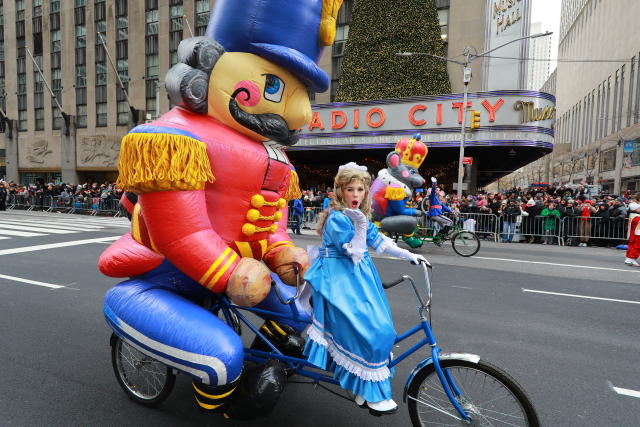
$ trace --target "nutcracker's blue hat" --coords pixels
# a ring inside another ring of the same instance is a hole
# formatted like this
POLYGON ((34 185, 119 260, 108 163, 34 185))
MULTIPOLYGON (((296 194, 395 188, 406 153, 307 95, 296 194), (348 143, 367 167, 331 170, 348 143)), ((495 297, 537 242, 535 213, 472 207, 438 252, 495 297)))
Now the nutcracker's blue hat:
POLYGON ((288 70, 297 77, 308 87, 316 92, 325 92, 329 85, 329 77, 317 64, 324 46, 331 45, 335 36, 335 19, 343 0, 216 0, 205 35, 220 43, 229 52, 245 52, 255 54, 288 70))

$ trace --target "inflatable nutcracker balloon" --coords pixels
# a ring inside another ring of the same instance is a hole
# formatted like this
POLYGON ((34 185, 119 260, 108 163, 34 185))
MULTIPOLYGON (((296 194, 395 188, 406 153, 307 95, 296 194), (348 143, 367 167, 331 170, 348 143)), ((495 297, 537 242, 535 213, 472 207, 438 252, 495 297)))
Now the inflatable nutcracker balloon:
MULTIPOLYGON (((324 46, 332 44, 335 34, 335 19, 343 0, 216 0, 205 36, 182 40, 178 50, 179 63, 170 69, 164 82, 174 108, 153 122, 135 127, 121 141, 118 184, 128 191, 122 202, 131 214, 131 231, 113 244, 100 257, 99 270, 110 277, 131 277, 108 291, 103 305, 107 322, 118 337, 148 355, 192 376, 195 397, 202 410, 227 411, 243 374, 243 344, 236 333, 200 304, 223 293, 239 305, 264 307, 272 311, 289 310, 273 297, 271 283, 274 279, 285 293, 295 290, 282 284, 296 284, 290 262, 300 263, 303 274, 308 265, 306 252, 293 244, 287 233, 287 201, 300 196, 297 175, 282 148, 297 143, 299 130, 311 117, 309 93, 327 91, 329 78, 317 64, 324 46)), ((270 319, 263 326, 263 332, 273 337, 276 345, 300 347, 299 324, 270 319)))
POLYGON ((422 246, 422 240, 413 235, 419 219, 423 214, 421 210, 407 206, 414 189, 422 187, 425 183, 425 179, 421 177, 418 170, 428 153, 428 148, 421 140, 421 136, 417 134, 410 139, 402 139, 398 141, 393 152, 389 153, 386 160, 387 168, 379 171, 378 176, 374 181, 371 188, 372 206, 372 215, 374 220, 379 222, 383 231, 401 233, 404 241, 412 248, 416 248, 422 246))

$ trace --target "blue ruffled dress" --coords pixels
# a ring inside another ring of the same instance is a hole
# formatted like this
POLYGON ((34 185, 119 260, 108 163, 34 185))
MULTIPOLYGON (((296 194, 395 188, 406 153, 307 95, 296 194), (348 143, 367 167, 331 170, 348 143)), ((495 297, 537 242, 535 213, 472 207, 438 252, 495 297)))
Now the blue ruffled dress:
MULTIPOLYGON (((323 247, 319 250, 320 254, 303 277, 312 286, 313 310, 313 322, 308 331, 305 352, 309 362, 320 368, 334 372, 334 377, 343 388, 363 397, 367 402, 376 402, 392 398, 391 378, 393 373, 387 367, 396 335, 390 309, 379 277, 371 257, 367 252, 359 263, 355 264, 343 248, 344 244, 351 241, 355 233, 353 222, 341 211, 332 211, 326 221, 323 232, 323 247)), ((369 222, 367 230, 367 246, 377 249, 384 241, 375 225, 369 222)))

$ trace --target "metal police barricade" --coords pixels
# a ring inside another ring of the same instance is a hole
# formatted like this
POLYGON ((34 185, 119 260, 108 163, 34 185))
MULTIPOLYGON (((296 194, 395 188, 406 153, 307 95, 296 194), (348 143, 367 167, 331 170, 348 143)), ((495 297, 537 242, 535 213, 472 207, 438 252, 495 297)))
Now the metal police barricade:
POLYGON ((560 219, 554 216, 537 216, 533 217, 529 216, 523 218, 523 223, 521 226, 521 235, 528 239, 528 243, 542 243, 563 245, 563 240, 561 237, 562 227, 562 223, 560 219))
POLYGON ((97 209, 94 215, 104 215, 117 216, 118 206, 119 208, 119 200, 109 197, 105 198, 100 198, 98 202, 97 209))
MULTIPOLYGON (((498 217, 494 214, 488 213, 459 213, 458 215, 461 221, 463 221, 462 226, 465 229, 476 233, 479 237, 492 240, 497 241, 499 233, 498 227, 499 223, 498 217)), ((454 219, 450 213, 446 215, 452 219, 454 219)))
POLYGON ((98 198, 91 197, 82 195, 77 195, 73 197, 73 207, 70 213, 81 214, 92 214, 93 210, 93 204, 94 206, 93 200, 98 198))
POLYGON ((7 210, 10 210, 15 208, 16 207, 17 197, 19 197, 15 194, 9 194, 7 199, 6 206, 7 210))
POLYGON ((563 219, 562 226, 562 235, 567 245, 585 245, 592 244, 604 246, 618 242, 625 242, 628 238, 627 234, 628 224, 628 218, 618 220, 594 216, 588 217, 567 217, 563 219))
POLYGON ((503 215, 498 217, 497 232, 499 241, 504 242, 519 242, 526 238, 523 233, 524 231, 524 227, 527 216, 520 215, 514 216, 515 221, 511 222, 505 221, 505 216, 503 215))
POLYGON ((27 195, 22 195, 14 194, 12 200, 11 205, 7 207, 10 209, 14 209, 27 210, 31 205, 31 196, 27 195))
POLYGON ((62 212, 69 213, 72 208, 72 199, 70 195, 65 196, 59 195, 61 196, 55 196, 51 199, 49 207, 47 210, 49 212, 62 212))
POLYGON ((320 207, 305 207, 303 219, 303 228, 308 229, 317 229, 317 224, 320 218, 320 214, 322 213, 323 209, 320 207))
POLYGON ((125 208, 120 202, 120 200, 117 200, 117 204, 116 213, 115 211, 114 217, 128 217, 129 215, 125 208))

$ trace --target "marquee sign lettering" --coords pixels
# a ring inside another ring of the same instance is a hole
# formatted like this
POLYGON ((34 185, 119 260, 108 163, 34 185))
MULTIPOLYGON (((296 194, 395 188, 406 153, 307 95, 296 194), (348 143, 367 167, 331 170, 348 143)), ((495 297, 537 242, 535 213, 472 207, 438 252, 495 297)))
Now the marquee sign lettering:
MULTIPOLYGON (((393 143, 397 135, 409 136, 417 132, 422 133, 425 142, 430 146, 449 145, 458 141, 463 117, 463 94, 448 94, 450 95, 431 96, 363 102, 338 103, 315 105, 310 123, 301 130, 301 142, 288 149, 295 150, 316 147, 346 146, 361 148, 372 145, 375 139, 375 146, 393 143)), ((550 148, 553 141, 552 125, 555 109, 555 97, 546 93, 531 91, 470 92, 467 103, 466 126, 469 122, 470 110, 480 111, 480 127, 469 135, 470 144, 503 144, 510 139, 516 143, 530 143, 550 148)))

